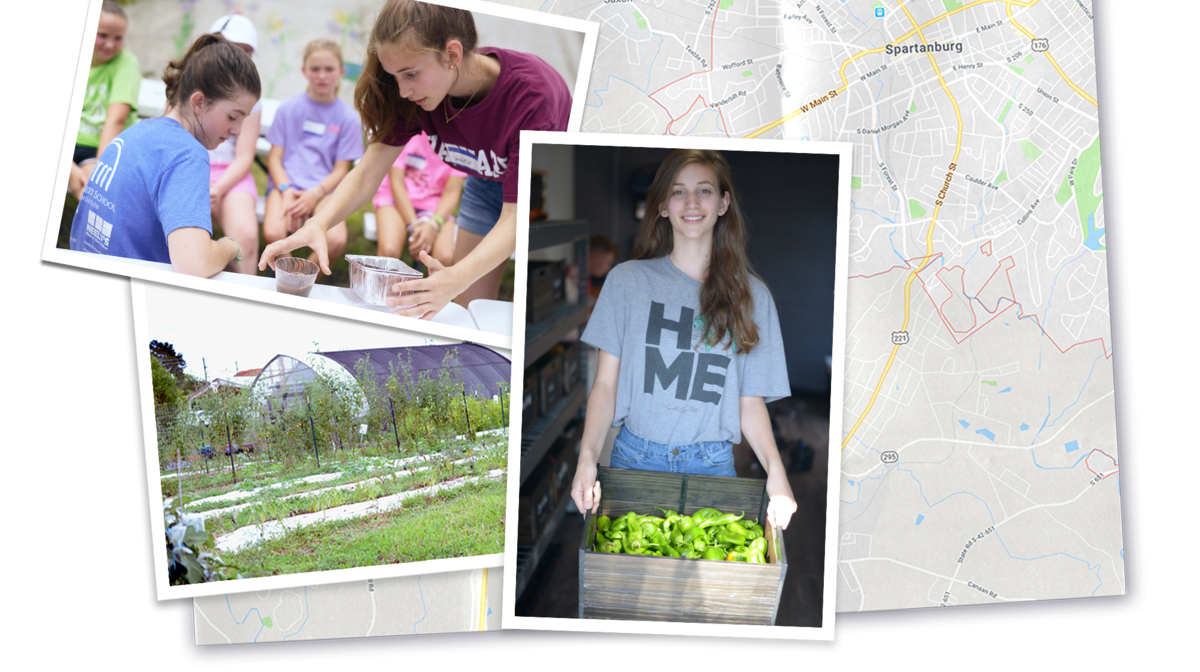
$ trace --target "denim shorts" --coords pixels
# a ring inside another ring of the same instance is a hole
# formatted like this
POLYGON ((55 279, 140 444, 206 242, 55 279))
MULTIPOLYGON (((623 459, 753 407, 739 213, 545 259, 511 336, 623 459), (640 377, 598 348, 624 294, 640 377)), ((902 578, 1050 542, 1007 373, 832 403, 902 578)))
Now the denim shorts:
POLYGON ((610 467, 688 474, 693 474, 736 477, 732 444, 726 441, 685 444, 662 444, 640 438, 623 426, 615 440, 610 463, 610 467))
POLYGON ((498 221, 503 204, 503 183, 468 175, 464 185, 459 212, 456 218, 456 224, 462 229, 481 236, 486 236, 498 221))

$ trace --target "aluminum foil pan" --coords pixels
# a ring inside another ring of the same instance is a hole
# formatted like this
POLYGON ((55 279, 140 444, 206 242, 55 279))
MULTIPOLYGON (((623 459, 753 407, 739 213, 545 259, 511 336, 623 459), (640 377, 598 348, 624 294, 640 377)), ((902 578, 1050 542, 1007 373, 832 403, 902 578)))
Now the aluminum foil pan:
MULTIPOLYGON (((350 265, 350 276, 351 290, 365 303, 385 306, 388 298, 394 298, 398 295, 390 288, 397 283, 423 278, 423 274, 398 259, 389 257, 358 255, 344 255, 350 265)), ((404 296, 403 292, 398 296, 404 296)))

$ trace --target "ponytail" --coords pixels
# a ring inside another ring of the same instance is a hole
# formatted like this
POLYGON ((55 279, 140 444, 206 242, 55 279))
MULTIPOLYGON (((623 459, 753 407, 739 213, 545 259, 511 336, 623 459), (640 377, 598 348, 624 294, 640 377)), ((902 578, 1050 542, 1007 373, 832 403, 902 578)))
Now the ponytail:
POLYGON ((194 92, 199 91, 210 101, 233 99, 245 91, 257 98, 261 96, 261 83, 257 70, 249 56, 218 33, 200 35, 181 59, 170 61, 164 70, 162 79, 165 84, 168 108, 180 108, 194 92))

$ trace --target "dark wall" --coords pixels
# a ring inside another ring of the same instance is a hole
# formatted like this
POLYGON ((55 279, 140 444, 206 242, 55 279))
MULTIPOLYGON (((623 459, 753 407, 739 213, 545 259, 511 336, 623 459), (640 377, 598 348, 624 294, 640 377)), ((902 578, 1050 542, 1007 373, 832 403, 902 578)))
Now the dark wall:
MULTIPOLYGON (((732 167, 740 203, 750 225, 748 253, 752 263, 773 294, 778 310, 783 334, 790 384, 796 390, 829 392, 829 376, 823 359, 832 352, 838 156, 761 152, 724 152, 732 167)), ((609 235, 622 251, 621 261, 628 258, 639 222, 634 219, 635 200, 629 183, 641 167, 655 168, 671 150, 654 148, 577 146, 575 152, 575 218, 589 220, 592 234, 609 235)))

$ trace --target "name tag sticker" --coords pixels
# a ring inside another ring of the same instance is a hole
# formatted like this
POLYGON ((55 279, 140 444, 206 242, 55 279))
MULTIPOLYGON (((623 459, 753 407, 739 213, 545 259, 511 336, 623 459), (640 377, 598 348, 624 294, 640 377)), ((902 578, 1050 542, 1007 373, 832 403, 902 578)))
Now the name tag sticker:
POLYGON ((409 154, 405 156, 405 166, 419 171, 425 169, 427 161, 425 157, 417 154, 409 154))
POLYGON ((326 133, 326 124, 308 120, 303 123, 302 129, 304 133, 313 135, 322 136, 326 133))

